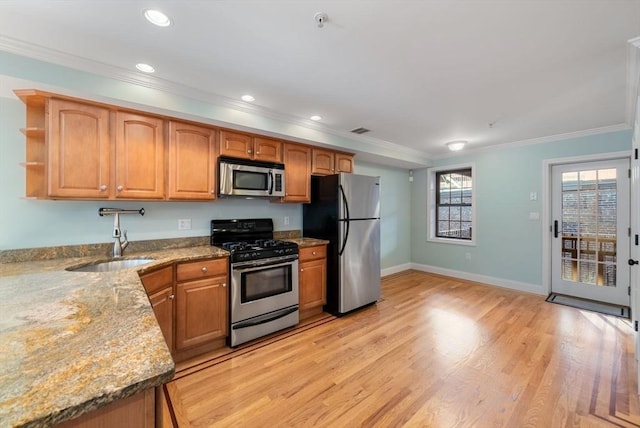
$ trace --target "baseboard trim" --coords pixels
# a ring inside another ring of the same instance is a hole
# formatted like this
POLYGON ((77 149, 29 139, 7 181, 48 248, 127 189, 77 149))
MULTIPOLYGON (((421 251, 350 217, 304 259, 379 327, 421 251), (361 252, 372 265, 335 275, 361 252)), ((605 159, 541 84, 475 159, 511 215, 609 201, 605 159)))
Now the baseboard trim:
POLYGON ((381 277, 383 277, 391 275, 408 270, 412 269, 412 264, 410 263, 404 263, 406 264, 397 265, 392 267, 386 268, 381 270, 381 277))
POLYGON ((411 263, 409 268, 421 271, 443 275, 452 277, 491 285, 540 295, 545 295, 547 294, 543 289, 542 285, 539 285, 516 281, 509 280, 483 275, 449 269, 435 266, 413 263, 411 263))

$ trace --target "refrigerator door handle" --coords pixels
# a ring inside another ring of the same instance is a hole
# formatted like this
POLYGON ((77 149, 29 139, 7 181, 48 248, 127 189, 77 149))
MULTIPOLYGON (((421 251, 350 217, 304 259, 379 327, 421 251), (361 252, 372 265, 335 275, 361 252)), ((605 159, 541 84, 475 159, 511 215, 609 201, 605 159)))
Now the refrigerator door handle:
POLYGON ((346 229, 343 240, 342 244, 338 252, 338 256, 342 256, 346 246, 348 238, 349 232, 350 223, 349 212, 348 202, 342 185, 339 185, 339 188, 343 202, 343 204, 345 211, 345 216, 344 221, 346 229))

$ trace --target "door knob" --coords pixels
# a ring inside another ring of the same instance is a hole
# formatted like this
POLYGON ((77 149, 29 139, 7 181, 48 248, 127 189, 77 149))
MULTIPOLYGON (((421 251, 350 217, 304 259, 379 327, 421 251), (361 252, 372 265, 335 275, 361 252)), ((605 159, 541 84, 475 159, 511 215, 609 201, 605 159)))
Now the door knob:
POLYGON ((639 264, 639 261, 637 260, 629 259, 628 262, 629 265, 631 266, 639 264))

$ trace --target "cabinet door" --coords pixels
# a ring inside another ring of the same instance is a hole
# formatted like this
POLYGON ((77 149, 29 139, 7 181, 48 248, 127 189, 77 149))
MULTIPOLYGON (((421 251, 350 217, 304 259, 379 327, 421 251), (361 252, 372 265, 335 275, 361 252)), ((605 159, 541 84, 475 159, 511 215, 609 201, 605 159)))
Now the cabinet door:
POLYGON ((115 198, 140 199, 162 199, 164 195, 164 154, 165 146, 164 142, 163 119, 125 112, 117 112, 116 119, 117 132, 116 136, 115 191, 115 198))
POLYGON ((253 156, 253 138, 249 135, 225 131, 220 131, 220 155, 225 156, 229 156, 238 158, 251 159, 253 156))
POLYGON ((206 200, 213 200, 216 196, 216 176, 215 172, 216 162, 216 130, 173 121, 169 124, 169 148, 168 177, 169 181, 168 198, 173 199, 206 200))
POLYGON ((334 159, 334 152, 326 150, 318 149, 314 148, 312 152, 312 174, 325 175, 335 174, 334 159))
POLYGON ((254 137, 254 158, 261 161, 278 162, 278 163, 282 162, 282 143, 281 141, 258 137, 254 137))
POLYGON ((155 315, 168 347, 171 352, 173 352, 173 304, 175 297, 173 293, 173 288, 172 286, 148 296, 155 315))
POLYGON ((109 130, 109 109, 74 102, 55 99, 51 99, 49 117, 50 124, 49 137, 49 177, 48 196, 53 197, 85 198, 100 199, 109 197, 110 159, 111 142, 109 130))
POLYGON ((325 259, 319 259, 300 263, 299 267, 300 271, 299 274, 300 310, 305 310, 321 306, 326 303, 326 263, 325 259))
POLYGON ((309 147, 295 144, 289 144, 285 143, 284 148, 285 180, 285 195, 283 202, 310 202, 310 187, 311 165, 311 150, 309 147))
POLYGON ((335 153, 335 161, 336 173, 340 172, 349 173, 353 173, 354 167, 354 156, 349 154, 341 153, 335 153))
POLYGON ((225 337, 228 331, 227 302, 227 276, 219 276, 201 280, 177 284, 176 303, 176 339, 175 346, 177 350, 187 348, 205 343, 214 339, 225 337))

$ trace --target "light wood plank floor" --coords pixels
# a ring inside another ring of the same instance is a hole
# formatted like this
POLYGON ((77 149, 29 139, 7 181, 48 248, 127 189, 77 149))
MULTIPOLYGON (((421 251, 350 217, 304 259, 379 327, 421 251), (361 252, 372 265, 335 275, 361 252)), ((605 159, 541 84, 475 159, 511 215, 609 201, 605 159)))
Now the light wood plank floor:
POLYGON ((640 426, 632 329, 628 320, 588 312, 545 302, 543 297, 420 272, 408 271, 383 280, 382 301, 371 307, 338 319, 328 320, 279 340, 237 352, 229 357, 182 372, 166 388, 175 419, 180 427, 256 427, 305 426, 336 427, 376 426, 381 427, 619 427, 640 426))

